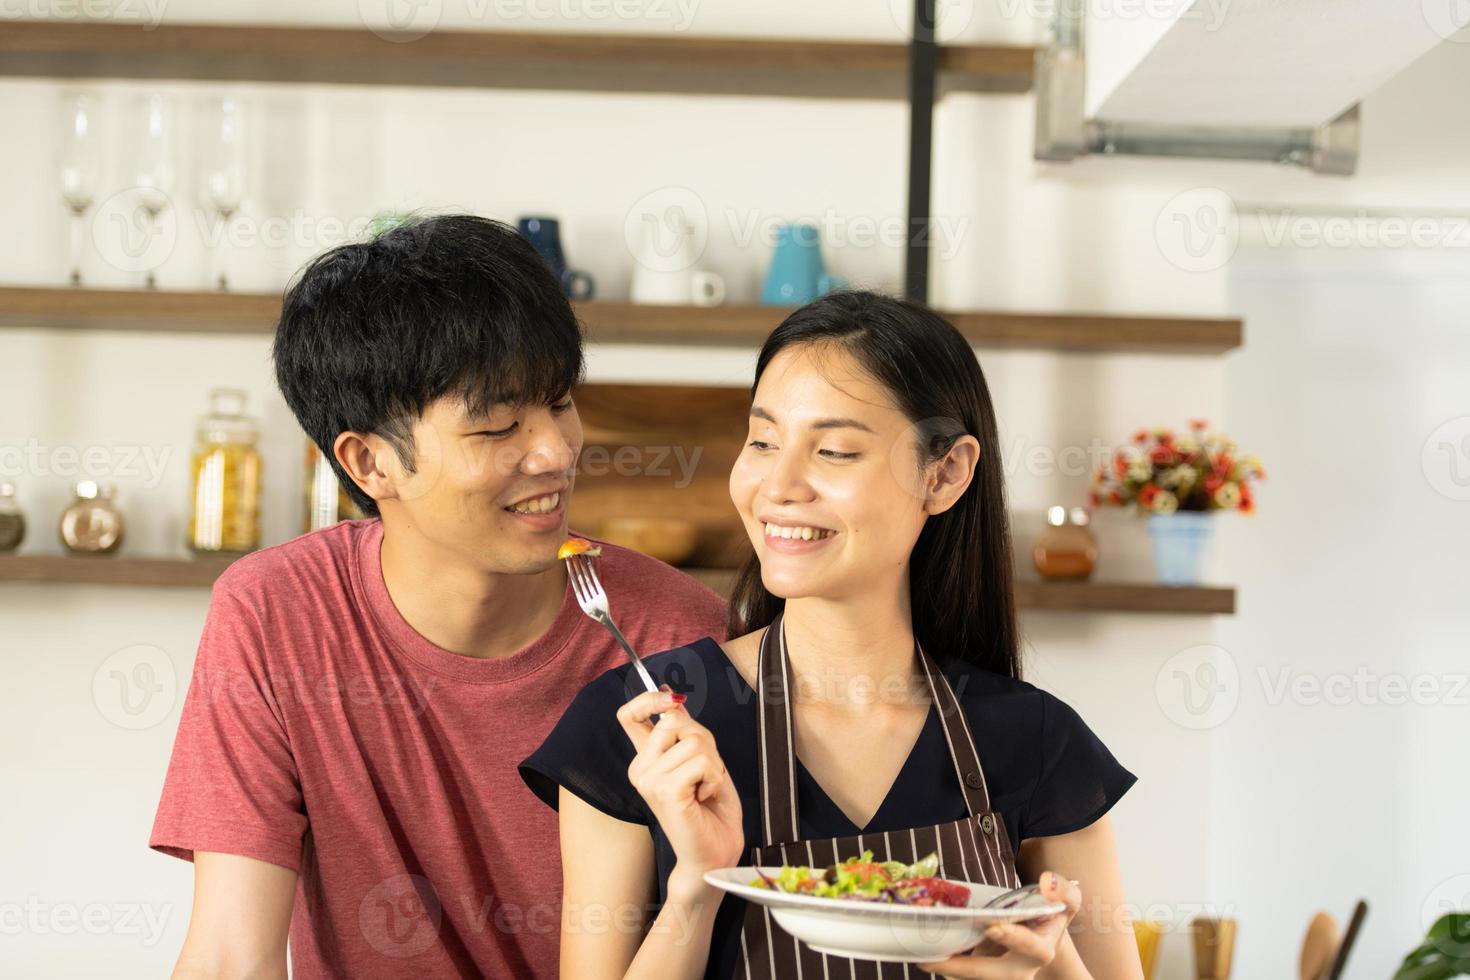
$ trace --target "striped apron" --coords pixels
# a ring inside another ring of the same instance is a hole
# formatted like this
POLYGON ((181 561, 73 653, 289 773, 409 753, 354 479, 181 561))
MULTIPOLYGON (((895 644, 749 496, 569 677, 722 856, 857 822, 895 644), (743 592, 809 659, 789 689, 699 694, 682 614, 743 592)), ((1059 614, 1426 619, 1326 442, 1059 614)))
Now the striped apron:
MULTIPOLYGON (((751 848, 749 863, 762 866, 803 865, 818 868, 872 851, 876 861, 893 860, 911 864, 931 853, 938 853, 940 877, 1012 888, 1020 884, 1002 814, 992 811, 982 767, 967 720, 946 677, 923 649, 916 647, 943 730, 968 811, 967 818, 941 825, 823 840, 799 840, 788 660, 782 616, 778 615, 762 638, 758 664, 759 748, 763 845, 751 848)), ((855 980, 929 979, 933 976, 905 964, 859 960, 819 953, 780 928, 764 906, 747 902, 735 975, 750 980, 845 977, 855 980)))

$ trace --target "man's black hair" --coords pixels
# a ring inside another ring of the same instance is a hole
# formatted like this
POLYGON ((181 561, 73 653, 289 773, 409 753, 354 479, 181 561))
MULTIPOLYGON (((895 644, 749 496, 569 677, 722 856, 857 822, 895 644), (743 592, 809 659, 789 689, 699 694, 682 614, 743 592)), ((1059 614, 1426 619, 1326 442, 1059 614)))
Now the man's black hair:
POLYGON ((566 397, 584 375, 581 328, 557 280, 534 248, 505 223, 469 215, 446 215, 410 220, 366 242, 341 245, 312 260, 286 292, 273 350, 278 385, 301 426, 327 458, 355 503, 369 516, 378 514, 376 503, 343 472, 332 451, 341 431, 376 433, 388 440, 409 472, 414 470, 413 426, 430 404, 446 396, 459 398, 470 414, 482 414, 496 404, 547 405, 566 397))

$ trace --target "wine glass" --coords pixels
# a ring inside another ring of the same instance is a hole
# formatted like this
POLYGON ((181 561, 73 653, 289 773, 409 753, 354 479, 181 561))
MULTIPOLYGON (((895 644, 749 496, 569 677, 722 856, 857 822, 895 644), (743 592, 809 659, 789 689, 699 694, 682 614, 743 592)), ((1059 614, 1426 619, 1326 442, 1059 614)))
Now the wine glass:
POLYGON ((215 217, 215 240, 211 253, 211 283, 222 292, 228 289, 226 258, 230 223, 241 207, 245 191, 246 123, 244 109, 238 97, 227 95, 212 104, 203 154, 204 162, 201 195, 215 217))
MULTIPOLYGON (((141 123, 135 131, 132 152, 132 177, 139 208, 146 217, 145 241, 151 241, 156 231, 157 221, 170 204, 169 194, 173 184, 174 114, 170 101, 159 93, 141 97, 138 107, 141 123)), ((157 285, 153 270, 149 268, 145 274, 145 288, 154 289, 157 285)))
POLYGON ((102 135, 99 131, 99 117, 96 99, 88 95, 74 95, 65 99, 59 137, 59 174, 62 200, 70 213, 70 238, 69 283, 75 287, 82 285, 81 269, 86 215, 95 203, 101 178, 101 151, 102 135))

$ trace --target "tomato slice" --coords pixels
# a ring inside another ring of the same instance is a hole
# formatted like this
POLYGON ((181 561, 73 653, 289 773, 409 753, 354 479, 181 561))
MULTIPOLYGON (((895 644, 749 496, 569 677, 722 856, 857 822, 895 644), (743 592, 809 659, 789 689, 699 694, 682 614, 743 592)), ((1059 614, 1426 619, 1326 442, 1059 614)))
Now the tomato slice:
MULTIPOLYGON (((930 897, 940 904, 953 907, 964 907, 968 905, 970 891, 965 886, 934 877, 924 877, 902 881, 899 885, 923 886, 930 897)), ((922 899, 912 904, 923 904, 922 899)))

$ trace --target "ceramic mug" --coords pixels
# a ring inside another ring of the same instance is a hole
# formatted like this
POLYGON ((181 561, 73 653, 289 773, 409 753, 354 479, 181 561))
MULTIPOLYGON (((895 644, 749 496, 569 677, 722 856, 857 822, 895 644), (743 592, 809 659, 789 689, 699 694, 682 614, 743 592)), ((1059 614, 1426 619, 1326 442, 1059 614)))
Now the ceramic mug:
POLYGON ((583 300, 591 299, 595 291, 595 282, 589 273, 568 267, 560 239, 559 221, 553 218, 537 216, 521 217, 517 223, 518 232, 529 241, 546 262, 558 280, 565 295, 572 299, 583 300))
POLYGON ((635 268, 630 296, 635 303, 655 305, 691 305, 704 307, 721 305, 725 300, 726 290, 723 278, 716 273, 700 270, 665 272, 649 269, 641 265, 635 268))

